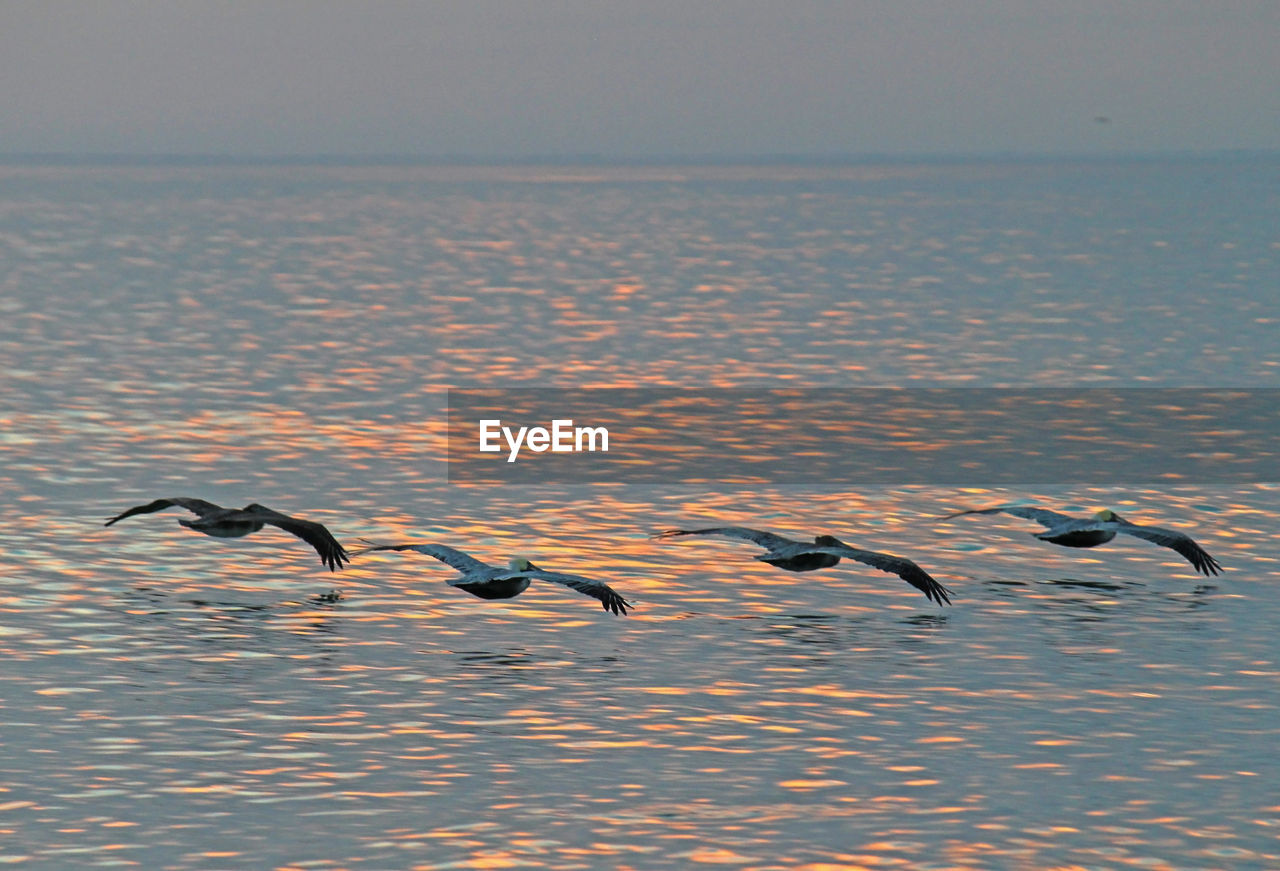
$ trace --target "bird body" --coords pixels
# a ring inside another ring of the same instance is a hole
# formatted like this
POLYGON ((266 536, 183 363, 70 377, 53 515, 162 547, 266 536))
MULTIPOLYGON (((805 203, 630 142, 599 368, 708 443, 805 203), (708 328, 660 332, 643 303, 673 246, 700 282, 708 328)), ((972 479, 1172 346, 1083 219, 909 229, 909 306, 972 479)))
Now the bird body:
POLYGON ((261 530, 265 525, 272 525, 287 531, 310 544, 320 556, 323 564, 334 572, 350 559, 343 547, 322 524, 289 516, 253 502, 241 509, 230 509, 199 499, 187 497, 170 497, 133 507, 107 520, 104 525, 109 526, 128 517, 160 511, 175 506, 184 508, 198 515, 196 519, 179 518, 178 524, 213 537, 226 538, 242 537, 261 530))
POLYGON ((842 558, 852 559, 899 576, 937 604, 950 603, 949 591, 911 560, 889 554, 855 548, 830 535, 817 535, 812 543, 795 540, 767 532, 743 527, 719 527, 693 530, 672 529, 660 533, 655 537, 662 539, 691 535, 714 535, 751 541, 765 548, 767 552, 753 558, 788 571, 803 572, 832 567, 838 564, 842 558))
POLYGON ((393 545, 376 545, 356 551, 356 555, 377 551, 413 551, 430 556, 458 570, 461 574, 446 582, 479 598, 492 600, 514 598, 527 589, 533 580, 543 580, 563 585, 600 600, 604 609, 618 615, 625 615, 630 604, 605 583, 580 576, 543 570, 525 558, 513 557, 506 568, 486 564, 455 548, 436 544, 397 544, 393 545))
POLYGON ((183 526, 213 537, 228 538, 242 537, 261 530, 265 524, 261 521, 253 520, 235 520, 226 518, 205 520, 201 519, 193 520, 185 518, 179 518, 178 523, 183 526))
POLYGON ((1218 575, 1222 568, 1214 558, 1190 537, 1180 532, 1163 528, 1132 523, 1109 509, 1104 509, 1087 518, 1075 518, 1045 509, 1026 506, 1012 506, 983 509, 974 509, 955 512, 942 518, 944 520, 968 514, 985 514, 1004 513, 1035 521, 1046 527, 1044 531, 1031 533, 1035 538, 1065 547, 1082 548, 1094 547, 1111 541, 1119 534, 1131 535, 1176 551, 1191 563, 1196 571, 1208 575, 1218 575))
POLYGON ((531 580, 526 575, 512 578, 504 578, 496 577, 486 581, 467 581, 463 578, 452 578, 448 583, 477 597, 488 600, 507 599, 516 597, 530 586, 531 580))
POLYGON ((755 559, 788 571, 799 572, 812 571, 836 566, 840 561, 841 557, 836 554, 823 551, 806 550, 789 556, 778 553, 768 553, 754 556, 755 559))
POLYGON ((1099 528, 1097 522, 1089 519, 1075 519, 1042 532, 1030 533, 1036 538, 1066 547, 1079 548, 1088 548, 1098 546, 1114 539, 1118 533, 1117 529, 1099 528))

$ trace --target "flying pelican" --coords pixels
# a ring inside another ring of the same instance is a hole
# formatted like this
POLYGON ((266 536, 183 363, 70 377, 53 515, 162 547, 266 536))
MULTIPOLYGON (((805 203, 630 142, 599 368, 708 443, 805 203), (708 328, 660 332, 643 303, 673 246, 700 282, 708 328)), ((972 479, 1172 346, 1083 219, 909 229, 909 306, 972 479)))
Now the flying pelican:
POLYGON ((458 570, 461 575, 446 582, 482 599, 512 599, 529 587, 531 580, 544 580, 564 585, 601 601, 604 609, 618 615, 625 615, 629 603, 605 583, 579 576, 543 570, 525 558, 512 557, 506 569, 487 564, 451 547, 432 544, 398 544, 394 545, 376 545, 352 552, 356 555, 377 551, 415 551, 432 557, 458 570))
POLYGON ((133 507, 107 520, 105 525, 109 526, 128 517, 156 512, 175 506, 183 507, 198 515, 196 520, 180 518, 179 524, 210 536, 225 538, 241 537, 260 530, 266 523, 278 527, 304 540, 316 550, 322 561, 333 572, 350 560, 348 553, 324 526, 319 523, 288 516, 253 502, 242 509, 228 509, 200 499, 184 497, 172 497, 133 507))
POLYGON ((940 605, 944 603, 950 604, 949 591, 911 560, 887 554, 853 548, 831 535, 817 535, 812 543, 798 541, 767 532, 741 527, 721 527, 692 530, 670 529, 657 534, 655 538, 664 539, 687 535, 717 535, 751 541, 765 548, 767 552, 753 558, 789 571, 801 572, 836 566, 842 558, 850 558, 898 576, 940 605))
POLYGON ((1047 528, 1045 532, 1032 533, 1036 538, 1066 547, 1084 548, 1093 547, 1109 542, 1119 533, 1135 536, 1176 551, 1188 560, 1198 572, 1208 575, 1216 575, 1222 570, 1220 564, 1191 538, 1180 532, 1157 527, 1134 524, 1109 509, 1099 510, 1089 518, 1073 518, 1050 510, 1032 507, 1012 506, 954 512, 940 519, 945 520, 963 515, 1004 513, 1038 522, 1047 528))

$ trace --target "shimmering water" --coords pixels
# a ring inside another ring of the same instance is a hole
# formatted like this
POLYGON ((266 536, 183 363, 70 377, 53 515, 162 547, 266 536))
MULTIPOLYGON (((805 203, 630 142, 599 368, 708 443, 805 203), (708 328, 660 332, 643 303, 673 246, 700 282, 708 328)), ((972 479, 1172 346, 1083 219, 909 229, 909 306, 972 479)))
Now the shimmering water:
POLYGON ((21 867, 256 868, 937 868, 1280 868, 1280 703, 1279 486, 983 487, 445 485, 444 389, 451 386, 1277 386, 1278 161, 1184 161, 736 168, 0 167, 0 488, 0 861, 21 867), (267 505, 323 522, 342 540, 447 542, 497 564, 512 554, 607 581, 637 605, 621 618, 568 589, 537 584, 515 601, 485 602, 444 585, 450 569, 414 552, 369 555, 330 575, 307 546, 277 529, 224 541, 179 528, 177 510, 100 525, 123 508, 169 494, 267 505), (856 564, 795 576, 754 561, 751 544, 711 539, 650 540, 660 528, 725 522, 797 534, 831 532, 856 545, 911 556, 955 592, 953 607, 937 608, 896 578, 856 564), (1227 568, 1219 578, 1197 576, 1179 555, 1130 537, 1091 551, 1057 548, 1031 539, 1032 523, 1000 515, 937 520, 952 509, 1013 501, 1084 514, 1101 507, 1191 534, 1227 568))

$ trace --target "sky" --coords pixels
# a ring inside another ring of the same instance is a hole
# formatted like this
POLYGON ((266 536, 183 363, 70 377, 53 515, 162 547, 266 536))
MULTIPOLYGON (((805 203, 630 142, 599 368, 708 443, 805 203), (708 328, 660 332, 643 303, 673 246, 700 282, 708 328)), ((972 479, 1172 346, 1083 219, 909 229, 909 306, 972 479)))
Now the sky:
POLYGON ((489 159, 590 156, 607 158, 898 155, 1169 153, 1280 148, 1280 3, 1275 0, 506 0, 332 2, 328 0, 43 0, 37 3, 0 0, 0 154, 177 154, 267 157, 330 155, 489 159))

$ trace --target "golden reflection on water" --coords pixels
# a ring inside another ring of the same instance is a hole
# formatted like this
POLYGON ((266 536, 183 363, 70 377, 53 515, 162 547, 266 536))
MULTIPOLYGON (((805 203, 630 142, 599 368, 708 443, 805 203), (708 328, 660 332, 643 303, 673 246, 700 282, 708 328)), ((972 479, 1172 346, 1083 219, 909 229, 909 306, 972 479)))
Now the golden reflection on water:
MULTIPOLYGON (((282 169, 294 192, 166 198, 150 212, 108 199, 82 211, 26 201, 11 207, 43 227, 5 237, 23 259, 4 300, 0 353, 12 388, 0 417, 0 479, 10 495, 0 510, 0 745, 0 861, 180 868, 273 867, 740 867, 818 869, 905 867, 1280 867, 1272 756, 1280 673, 1272 643, 1276 499, 1273 488, 913 488, 445 486, 444 387, 1031 383, 1108 383, 1236 374, 1268 375, 1275 356, 1235 321, 1216 350, 1189 355, 1184 321, 1202 329, 1236 309, 1196 298, 1116 312, 1109 289, 1066 304, 1053 283, 1068 270, 1115 263, 1115 247, 1060 259, 1028 243, 1036 231, 932 222, 915 210, 945 206, 925 183, 938 171, 817 172, 818 185, 793 196, 777 185, 680 188, 707 171, 658 168, 623 177, 606 169, 282 169), (177 526, 175 510, 103 528, 103 519, 131 504, 170 494, 266 505, 326 524, 341 541, 439 541, 499 565, 512 555, 605 581, 637 605, 627 618, 557 585, 535 585, 514 601, 485 602, 446 585, 453 570, 419 554, 370 555, 331 575, 306 544, 278 529, 224 542, 177 526), (821 533, 914 559, 957 593, 953 607, 937 608, 895 577, 855 563, 797 576, 760 563, 746 541, 650 541, 663 528, 739 524, 799 537, 821 533), (1221 578, 1201 579, 1177 555, 1136 539, 1078 552, 1033 540, 1034 526, 1012 517, 937 518, 952 510, 1018 501, 1084 514, 1102 507, 1191 534, 1227 567, 1221 578), (823 184, 896 180, 919 190, 841 192, 823 184), (314 196, 317 173, 332 183, 390 187, 314 196), (529 187, 406 189, 480 181, 529 187), (1090 333, 1061 327, 1096 313, 1090 333)), ((929 454, 909 420, 890 421, 865 437, 929 454)), ((178 185, 191 176, 179 170, 119 170, 135 182, 178 185)), ((99 170, 50 170, 53 181, 101 182, 99 170)), ((1083 288, 1123 287, 1125 274, 1090 274, 1083 288)), ((764 434, 783 431, 764 404, 753 410, 764 434)), ((263 170, 203 170, 217 183, 263 170)))
MULTIPOLYGON (((1257 352, 1268 318, 1248 318, 1216 348, 1188 359, 1189 343, 1177 341, 1185 324, 1222 321, 1224 310, 1202 294, 1165 288, 1145 306, 1112 311, 1109 293, 1135 276, 1114 273, 1133 259, 1122 227, 1090 240, 1112 252, 1046 252, 1037 233, 987 226, 965 211, 966 228, 936 217, 959 218, 921 188, 904 197, 847 188, 848 183, 933 177, 940 169, 806 168, 816 188, 787 194, 792 169, 773 166, 766 187, 707 187, 711 168, 649 174, 610 171, 571 183, 572 173, 517 171, 497 174, 517 186, 482 196, 464 185, 489 176, 483 167, 440 171, 405 167, 379 174, 353 169, 279 170, 275 182, 298 189, 272 198, 270 184, 192 200, 172 194, 156 214, 98 204, 95 210, 61 215, 55 198, 15 204, 36 232, 18 225, 8 236, 24 257, 21 288, 8 320, 29 356, 39 345, 62 350, 13 373, 25 384, 55 375, 59 382, 157 396, 193 385, 229 399, 273 391, 272 371, 288 375, 291 386, 321 396, 370 385, 369 361, 384 365, 382 385, 414 390, 471 383, 740 386, 746 383, 969 383, 996 380, 1049 384, 1167 380, 1171 372, 1208 383, 1221 382, 1224 361, 1255 378, 1270 377, 1275 355, 1257 352), (103 277, 75 324, 53 317, 31 286, 79 287, 80 273, 103 277), (119 352, 140 339, 167 352, 163 370, 119 352), (1053 288, 1081 270, 1082 257, 1092 257, 1090 276, 1074 300, 1053 288), (1099 330, 1073 329, 1079 310, 1101 315, 1099 330), (383 187, 396 171, 426 190, 383 187), (326 184, 379 186, 335 193, 326 184), (102 253, 86 243, 107 239, 102 253)), ((233 179, 237 172, 207 169, 185 175, 200 186, 233 179)), ((1238 253, 1222 265, 1224 287, 1242 285, 1238 253)), ((70 168, 44 177, 51 183, 92 176, 94 171, 70 168)), ((152 185, 182 185, 183 173, 156 169, 152 185)), ((1240 309, 1261 314, 1256 300, 1240 309)))

